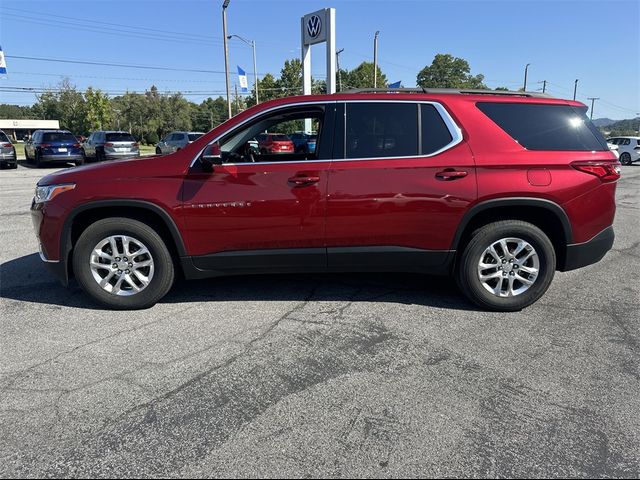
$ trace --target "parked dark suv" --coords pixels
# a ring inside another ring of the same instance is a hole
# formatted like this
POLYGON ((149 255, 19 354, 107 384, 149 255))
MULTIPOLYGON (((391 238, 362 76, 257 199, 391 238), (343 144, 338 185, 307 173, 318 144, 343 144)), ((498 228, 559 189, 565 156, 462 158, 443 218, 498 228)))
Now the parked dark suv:
POLYGON ((25 160, 29 163, 35 162, 37 167, 41 167, 46 164, 55 163, 65 163, 72 162, 79 166, 84 162, 81 147, 73 134, 66 130, 36 130, 28 141, 24 145, 25 160))
POLYGON ((612 246, 616 183, 620 166, 599 132, 589 121, 584 104, 536 94, 512 92, 427 90, 394 92, 360 92, 278 99, 248 109, 177 152, 168 156, 92 165, 48 175, 39 181, 31 209, 43 259, 66 285, 71 274, 91 297, 110 308, 126 309, 152 306, 170 290, 178 269, 188 280, 222 275, 285 272, 396 271, 454 275, 462 292, 483 308, 505 311, 518 310, 538 300, 548 288, 556 270, 571 270, 599 261, 612 246), (304 130, 304 124, 317 126, 317 146, 313 152, 257 152, 249 143, 263 132, 304 130))

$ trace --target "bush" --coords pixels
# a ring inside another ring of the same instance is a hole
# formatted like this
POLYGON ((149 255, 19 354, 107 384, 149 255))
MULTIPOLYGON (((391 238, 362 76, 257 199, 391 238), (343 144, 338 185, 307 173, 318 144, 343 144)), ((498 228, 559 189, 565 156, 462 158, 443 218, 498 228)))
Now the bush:
POLYGON ((145 137, 145 143, 149 144, 150 145, 156 144, 159 142, 159 138, 157 133, 155 132, 152 132, 145 134, 144 139, 145 137))

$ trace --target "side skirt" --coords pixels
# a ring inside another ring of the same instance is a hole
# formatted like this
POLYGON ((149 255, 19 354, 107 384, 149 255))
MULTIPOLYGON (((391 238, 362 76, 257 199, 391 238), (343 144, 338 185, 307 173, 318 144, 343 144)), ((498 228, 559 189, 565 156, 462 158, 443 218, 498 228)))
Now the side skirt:
POLYGON ((199 256, 185 256, 180 259, 186 279, 197 279, 221 276, 280 273, 370 272, 409 272, 436 275, 450 275, 455 255, 455 250, 429 250, 392 246, 378 246, 374 247, 342 247, 232 251, 199 256))

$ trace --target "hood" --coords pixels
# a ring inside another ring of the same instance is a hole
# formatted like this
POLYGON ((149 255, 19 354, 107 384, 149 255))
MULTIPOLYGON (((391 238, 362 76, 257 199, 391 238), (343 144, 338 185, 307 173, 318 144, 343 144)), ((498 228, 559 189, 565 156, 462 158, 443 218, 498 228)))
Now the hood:
POLYGON ((163 156, 156 155, 129 159, 112 160, 60 170, 43 177, 38 181, 38 186, 66 183, 88 181, 99 182, 124 178, 148 177, 153 176, 175 175, 186 170, 190 159, 180 151, 174 154, 163 156))

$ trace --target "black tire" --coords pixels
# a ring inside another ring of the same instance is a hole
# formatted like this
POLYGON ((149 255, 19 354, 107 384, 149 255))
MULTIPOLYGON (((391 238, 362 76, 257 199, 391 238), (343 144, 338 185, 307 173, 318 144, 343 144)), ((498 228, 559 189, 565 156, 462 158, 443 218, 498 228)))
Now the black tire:
POLYGON ((84 164, 85 162, 85 158, 83 154, 82 157, 74 162, 75 166, 80 166, 84 164))
POLYGON ((456 276, 457 283, 462 292, 473 302, 486 309, 497 311, 515 311, 520 310, 534 303, 544 294, 550 285, 556 269, 556 255, 553 245, 545 233, 533 224, 518 220, 506 220, 485 225, 474 232, 457 263, 456 276), (506 237, 516 237, 529 243, 537 252, 540 265, 538 275, 533 284, 526 291, 514 296, 502 297, 488 291, 481 282, 478 273, 478 265, 485 250, 495 242, 506 237))
POLYGON ((96 148, 95 158, 96 162, 101 162, 105 160, 105 156, 103 150, 99 148, 96 148))
POLYGON ((620 160, 621 164, 626 165, 631 165, 631 163, 632 163, 630 154, 627 152, 625 152, 620 155, 620 160))
POLYGON ((25 159, 25 160, 27 164, 30 164, 32 161, 28 155, 26 148, 24 149, 25 159))
POLYGON ((123 310, 141 309, 151 307, 161 299, 170 289, 174 281, 175 271, 172 257, 163 240, 154 229, 142 222, 127 218, 117 218, 113 217, 100 220, 92 224, 80 235, 73 252, 73 270, 78 282, 85 292, 94 300, 100 304, 112 309, 123 310), (148 249, 153 260, 154 270, 153 276, 147 286, 138 293, 127 296, 119 296, 108 292, 101 287, 93 277, 89 263, 93 249, 102 240, 113 235, 128 235, 142 242, 148 249))
POLYGON ((37 149, 35 152, 35 164, 37 168, 41 168, 44 166, 44 162, 42 161, 41 154, 37 149))
POLYGON ((9 167, 11 169, 17 169, 18 165, 17 166, 17 162, 10 164, 9 167))
POLYGON ((160 148, 158 147, 156 147, 155 151, 157 155, 162 155, 162 152, 160 148))

